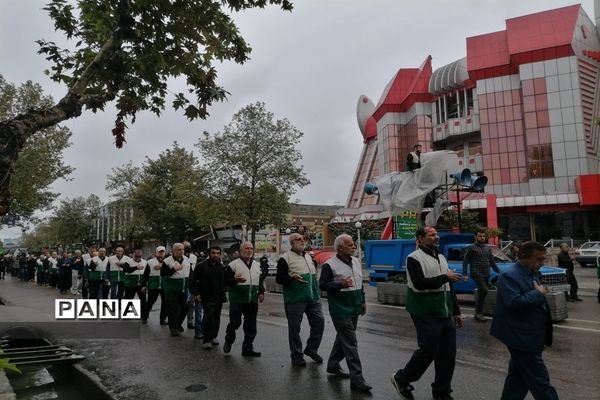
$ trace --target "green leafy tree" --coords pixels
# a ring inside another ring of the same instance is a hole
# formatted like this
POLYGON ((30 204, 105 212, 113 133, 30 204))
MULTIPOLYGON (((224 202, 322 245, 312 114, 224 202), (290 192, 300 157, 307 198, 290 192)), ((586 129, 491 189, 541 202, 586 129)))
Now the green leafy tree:
POLYGON ((112 168, 111 174, 107 176, 107 182, 104 188, 111 192, 115 202, 121 204, 115 204, 120 210, 121 208, 132 210, 130 218, 125 219, 120 227, 124 233, 125 239, 130 245, 135 241, 146 237, 148 233, 148 227, 139 211, 134 210, 133 197, 138 187, 142 181, 142 168, 135 166, 131 161, 119 167, 112 168))
MULTIPOLYGON (((63 152, 70 144, 71 133, 67 127, 53 126, 42 130, 32 135, 21 150, 18 158, 14 164, 14 170, 9 189, 12 196, 10 203, 11 214, 19 219, 19 224, 24 225, 30 220, 36 210, 49 208, 57 195, 48 189, 52 183, 58 179, 65 178, 72 172, 72 168, 64 164, 63 152)), ((38 107, 50 107, 53 103, 53 99, 49 96, 45 96, 40 85, 29 81, 17 87, 9 83, 8 84, 0 74, 0 120, 12 118, 30 109, 38 107)))
POLYGON ((94 232, 94 228, 96 221, 99 216, 99 212, 101 205, 100 199, 95 195, 91 195, 86 198, 82 197, 62 200, 51 218, 49 222, 54 241, 66 245, 73 243, 90 243, 95 239, 94 232))
MULTIPOLYGON (((460 217, 460 231, 464 233, 468 232, 473 233, 480 226, 482 226, 482 222, 478 211, 468 210, 461 210, 460 217)), ((449 230, 459 226, 458 219, 458 214, 456 210, 451 209, 444 211, 444 212, 439 223, 439 229, 449 230)))
POLYGON ((243 223, 252 228, 252 242, 255 243, 255 232, 269 223, 278 227, 283 223, 289 208, 288 201, 297 189, 309 184, 300 162, 302 158, 298 146, 303 134, 286 119, 274 121, 274 115, 267 110, 264 103, 258 102, 243 108, 233 116, 232 120, 222 131, 212 135, 206 132, 197 145, 201 151, 204 162, 203 167, 210 174, 211 188, 211 195, 222 208, 222 215, 227 216, 227 223, 243 223))
POLYGON ((205 194, 206 182, 206 173, 200 168, 198 158, 190 151, 186 151, 175 142, 172 148, 165 150, 155 161, 147 157, 142 169, 141 179, 133 193, 131 199, 134 214, 139 216, 138 223, 146 228, 147 236, 164 241, 178 241, 191 238, 200 233, 211 221, 210 207, 205 194))
POLYGON ((248 59, 251 49, 241 35, 232 19, 231 13, 253 8, 263 8, 270 4, 280 5, 283 10, 292 10, 291 0, 182 0, 174 1, 152 0, 80 0, 74 3, 67 0, 50 0, 44 8, 54 22, 55 29, 64 34, 69 41, 69 47, 61 48, 51 41, 39 40, 40 51, 52 65, 47 72, 51 79, 66 86, 67 94, 55 104, 28 109, 15 116, 0 120, 0 217, 8 211, 11 197, 10 184, 16 160, 30 137, 37 132, 69 119, 78 117, 84 109, 96 112, 111 102, 115 103, 117 111, 113 133, 117 147, 123 146, 126 119, 133 123, 138 112, 148 110, 158 115, 164 110, 168 91, 168 83, 171 78, 184 78, 188 88, 171 99, 174 109, 183 109, 188 119, 207 118, 210 104, 226 99, 227 91, 217 84, 217 74, 214 64, 229 60, 242 64, 248 59))

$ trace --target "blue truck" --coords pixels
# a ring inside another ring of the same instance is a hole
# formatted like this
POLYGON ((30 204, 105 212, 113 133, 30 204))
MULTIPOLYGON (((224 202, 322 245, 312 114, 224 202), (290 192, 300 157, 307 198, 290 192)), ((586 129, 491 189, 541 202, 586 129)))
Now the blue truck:
MULTIPOLYGON (((409 254, 416 249, 416 241, 412 239, 398 239, 396 240, 368 240, 365 245, 365 259, 366 269, 369 273, 369 285, 376 286, 378 282, 383 282, 395 275, 406 275, 406 260, 409 254)), ((456 272, 462 274, 463 255, 466 249, 473 242, 474 234, 464 233, 458 233, 440 232, 439 250, 446 258, 451 269, 456 272)), ((565 269, 547 266, 543 266, 540 270, 541 274, 541 283, 551 291, 568 291, 569 287, 565 269)), ((502 271, 515 262, 496 246, 489 245, 498 267, 502 271)), ((476 288, 475 282, 470 278, 466 283, 462 280, 454 284, 455 292, 461 294, 472 294, 476 288)), ((489 283, 494 284, 498 276, 492 269, 489 283)))

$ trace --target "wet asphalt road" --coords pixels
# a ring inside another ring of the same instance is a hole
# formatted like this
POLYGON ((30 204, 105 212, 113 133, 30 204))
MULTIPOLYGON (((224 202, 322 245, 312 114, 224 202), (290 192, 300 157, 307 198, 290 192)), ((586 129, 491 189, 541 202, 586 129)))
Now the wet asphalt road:
MULTIPOLYGON (((119 340, 63 340, 88 358, 81 364, 97 375, 118 399, 362 399, 398 399, 390 381, 390 375, 405 364, 416 347, 415 331, 409 316, 402 307, 377 304, 375 288, 368 288, 368 313, 359 320, 358 338, 365 379, 374 387, 371 395, 355 394, 350 391, 349 382, 328 376, 323 366, 309 360, 306 368, 292 367, 289 361, 286 324, 281 294, 268 294, 259 311, 258 335, 255 341, 255 349, 263 353, 260 359, 241 358, 241 328, 230 355, 224 355, 220 347, 208 351, 202 349, 200 341, 193 339, 193 330, 188 330, 180 337, 170 338, 167 327, 158 325, 158 307, 151 313, 149 325, 143 325, 141 339, 119 340)), ((569 319, 554 326, 554 347, 543 353, 552 381, 562 399, 600 399, 600 306, 594 297, 585 297, 582 303, 569 303, 569 319)), ((472 318, 473 311, 470 296, 461 296, 463 314, 467 317, 465 327, 459 330, 457 336, 458 353, 453 383, 455 399, 497 399, 500 395, 508 363, 508 352, 499 342, 488 334, 489 323, 477 323, 472 318)), ((53 290, 8 280, 0 282, 0 296, 10 303, 54 316, 53 298, 60 296, 53 290)), ((327 301, 322 300, 327 323, 320 353, 325 359, 328 355, 335 335, 327 310, 327 301)), ((430 384, 434 378, 431 367, 415 386, 415 399, 430 399, 430 384)), ((222 342, 228 317, 224 308, 219 338, 222 342)), ((303 340, 307 337, 308 327, 306 321, 302 331, 303 340)))

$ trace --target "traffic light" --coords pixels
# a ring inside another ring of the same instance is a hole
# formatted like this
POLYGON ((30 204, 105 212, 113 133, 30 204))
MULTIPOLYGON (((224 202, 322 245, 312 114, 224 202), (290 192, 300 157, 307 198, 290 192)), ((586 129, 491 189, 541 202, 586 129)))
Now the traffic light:
POLYGON ((459 184, 466 187, 474 192, 483 192, 488 180, 487 176, 478 176, 471 173, 470 169, 466 168, 462 170, 462 171, 450 174, 451 179, 452 178, 459 184))

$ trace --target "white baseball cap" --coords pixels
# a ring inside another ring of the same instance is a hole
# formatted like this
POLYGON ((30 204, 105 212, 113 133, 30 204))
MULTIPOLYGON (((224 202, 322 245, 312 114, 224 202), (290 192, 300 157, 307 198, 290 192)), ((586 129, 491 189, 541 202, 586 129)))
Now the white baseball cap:
POLYGON ((159 246, 156 248, 156 252, 166 251, 166 248, 163 246, 159 246))

